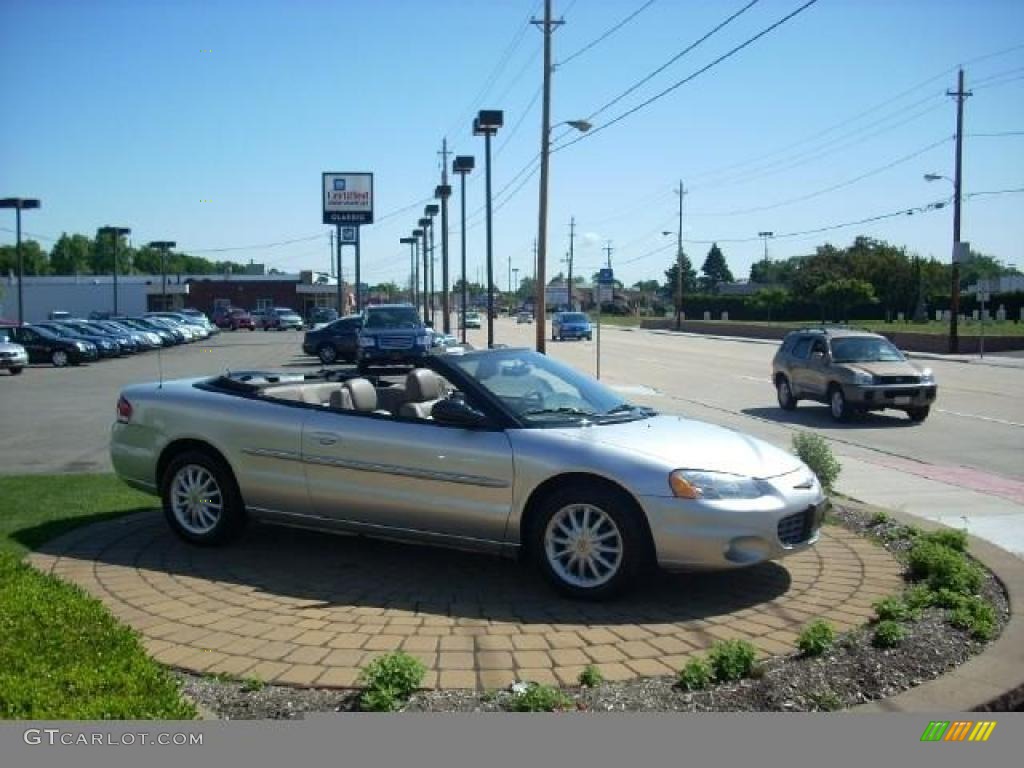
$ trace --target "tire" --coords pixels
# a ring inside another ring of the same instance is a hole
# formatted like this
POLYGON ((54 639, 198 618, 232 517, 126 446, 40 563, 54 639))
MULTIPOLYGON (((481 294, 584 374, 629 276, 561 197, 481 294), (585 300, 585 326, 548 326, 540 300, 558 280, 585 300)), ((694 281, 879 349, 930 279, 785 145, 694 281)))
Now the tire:
POLYGON ((244 527, 246 516, 243 502, 234 477, 224 462, 207 451, 201 450, 184 451, 170 461, 161 478, 161 495, 165 517, 174 533, 187 542, 202 546, 211 546, 225 543, 237 537, 244 527), (201 504, 200 499, 210 499, 210 505, 201 504), (219 498, 219 511, 213 508, 219 498))
POLYGON ((54 367, 66 367, 70 361, 68 353, 66 351, 58 349, 52 352, 50 358, 54 367))
POLYGON ((23 369, 23 367, 18 366, 16 367, 11 367, 9 370, 12 376, 13 375, 18 375, 22 373, 23 369))
POLYGON ((837 422, 843 422, 848 421, 852 413, 852 409, 847 402, 841 386, 833 384, 829 390, 829 407, 832 418, 837 422))
POLYGON ((593 335, 589 334, 586 336, 586 340, 588 341, 592 341, 592 336, 593 335))
POLYGON ((573 485, 556 490, 543 499, 528 536, 527 543, 536 565, 543 575, 556 590, 569 597, 585 600, 603 600, 623 592, 641 575, 653 567, 654 559, 648 536, 638 518, 642 513, 633 500, 624 493, 604 488, 573 485), (577 558, 563 559, 570 551, 570 537, 563 537, 564 544, 558 540, 557 533, 572 530, 572 521, 581 528, 585 526, 589 514, 589 532, 598 534, 599 539, 584 539, 584 546, 591 546, 604 540, 604 546, 618 547, 617 553, 605 554, 605 565, 591 557, 576 573, 570 572, 570 564, 577 558), (611 570, 605 567, 609 558, 613 563, 611 570))
POLYGON ((920 423, 927 419, 930 412, 930 406, 924 406, 922 407, 912 408, 907 411, 910 420, 915 423, 920 423))
POLYGON ((782 409, 787 411, 794 410, 797 405, 797 398, 793 395, 790 383, 786 376, 782 375, 777 377, 776 386, 777 398, 779 405, 782 409))
POLYGON ((322 363, 325 365, 333 364, 337 362, 339 356, 336 348, 331 344, 322 344, 317 351, 317 355, 322 363))

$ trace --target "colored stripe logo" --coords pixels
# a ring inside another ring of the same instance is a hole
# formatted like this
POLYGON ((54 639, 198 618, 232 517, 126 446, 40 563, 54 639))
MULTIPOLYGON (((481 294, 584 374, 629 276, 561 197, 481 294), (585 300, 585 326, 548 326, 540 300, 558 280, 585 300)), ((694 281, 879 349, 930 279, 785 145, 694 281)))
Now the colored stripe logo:
POLYGON ((920 741, 925 742, 960 742, 965 741, 984 742, 988 740, 997 724, 997 721, 981 721, 977 722, 969 721, 931 721, 922 734, 920 741))

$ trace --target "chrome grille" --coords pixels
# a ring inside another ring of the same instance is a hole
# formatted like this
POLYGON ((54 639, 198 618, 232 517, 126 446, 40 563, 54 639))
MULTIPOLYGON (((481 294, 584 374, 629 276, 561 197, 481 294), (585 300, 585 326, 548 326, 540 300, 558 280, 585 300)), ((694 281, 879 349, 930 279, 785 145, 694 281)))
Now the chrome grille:
POLYGON ((876 376, 875 379, 878 384, 888 385, 893 384, 919 384, 919 377, 911 375, 892 375, 890 376, 876 376))
POLYGON ((15 357, 15 352, 0 351, 0 359, 10 359, 15 357))
POLYGON ((413 337, 404 335, 400 336, 388 336, 384 335, 378 337, 378 345, 380 349, 389 350, 405 350, 410 349, 414 346, 414 341, 413 337))
POLYGON ((778 524, 777 529, 779 540, 785 545, 796 545, 809 540, 813 532, 813 527, 814 508, 812 507, 801 512, 790 515, 781 519, 778 524))

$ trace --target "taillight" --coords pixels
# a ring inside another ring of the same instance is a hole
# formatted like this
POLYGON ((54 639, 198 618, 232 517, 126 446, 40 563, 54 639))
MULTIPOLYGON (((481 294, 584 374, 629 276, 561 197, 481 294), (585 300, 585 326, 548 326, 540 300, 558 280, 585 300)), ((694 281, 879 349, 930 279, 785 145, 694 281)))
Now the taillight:
POLYGON ((129 423, 132 416, 133 408, 129 401, 124 396, 120 396, 117 405, 117 421, 121 423, 129 423))

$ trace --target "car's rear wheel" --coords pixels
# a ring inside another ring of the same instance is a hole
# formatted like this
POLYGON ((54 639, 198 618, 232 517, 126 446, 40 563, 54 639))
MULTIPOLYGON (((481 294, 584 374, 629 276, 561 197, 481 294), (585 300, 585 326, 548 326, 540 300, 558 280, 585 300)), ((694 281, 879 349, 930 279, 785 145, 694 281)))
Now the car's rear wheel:
POLYGON ((17 367, 12 367, 9 369, 11 374, 14 375, 18 375, 22 373, 23 369, 23 368, 19 366, 17 367))
POLYGON ((790 383, 787 377, 780 375, 777 379, 776 385, 778 402, 780 407, 784 410, 794 410, 797 404, 797 400, 793 394, 790 383))
POLYGON ((328 365, 335 363, 338 357, 337 349, 331 344, 322 344, 318 350, 318 357, 323 364, 328 365))
POLYGON ((829 392, 829 401, 830 413, 833 419, 838 422, 848 421, 851 413, 851 409, 847 401, 841 386, 833 384, 829 392))
POLYGON ((646 537, 637 517, 641 512, 631 500, 623 494, 600 488, 594 489, 574 486, 558 490, 544 500, 535 520, 529 543, 537 564, 544 576, 558 591, 575 598, 596 600, 610 597, 621 592, 651 563, 649 547, 645 546, 646 537))
POLYGON ((56 367, 66 367, 69 363, 69 356, 66 351, 58 349, 53 351, 51 354, 51 363, 56 367))
POLYGON ((923 422, 928 416, 930 412, 930 406, 924 406, 922 407, 908 409, 907 413, 911 421, 917 423, 923 422))
POLYGON ((214 545, 229 541, 240 533, 245 521, 244 505, 230 469, 219 459, 206 451, 194 450, 178 454, 168 465, 163 476, 161 491, 165 516, 173 531, 186 541, 200 545, 214 545))

